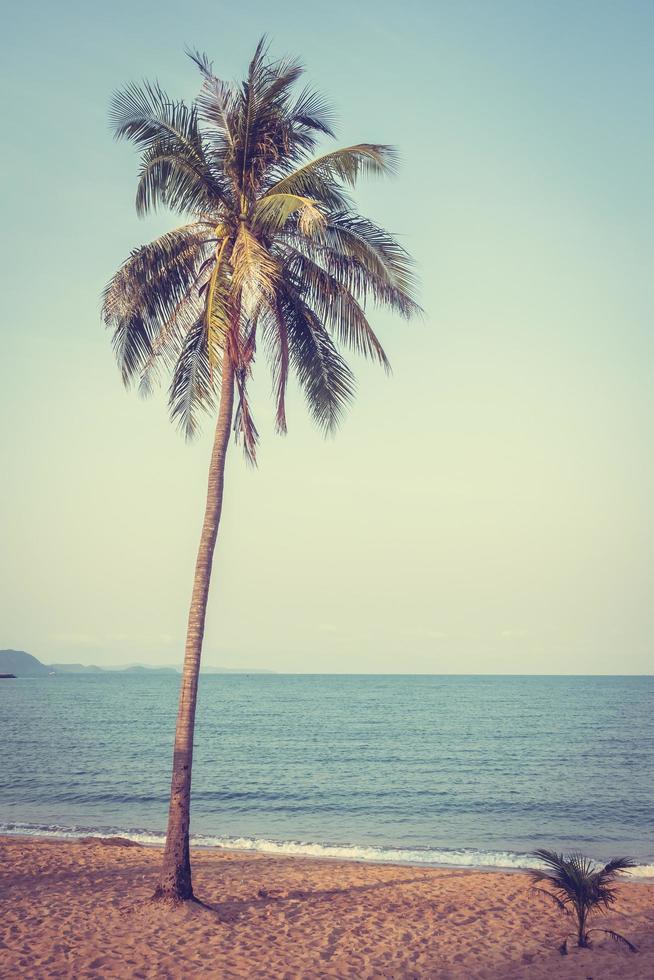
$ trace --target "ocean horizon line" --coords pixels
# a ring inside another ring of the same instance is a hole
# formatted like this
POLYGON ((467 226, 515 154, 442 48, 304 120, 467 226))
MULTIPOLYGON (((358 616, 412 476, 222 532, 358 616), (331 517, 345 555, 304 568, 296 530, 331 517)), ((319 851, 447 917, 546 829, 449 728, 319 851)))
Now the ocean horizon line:
MULTIPOLYGON (((209 664, 204 672, 211 676, 216 676, 252 674, 263 677, 282 677, 286 676, 313 677, 452 677, 460 678, 469 677, 550 678, 558 677, 565 678, 611 677, 618 678, 654 678, 654 673, 630 672, 619 673, 601 672, 505 672, 501 671, 485 672, 419 671, 402 672, 397 671, 288 671, 269 668, 216 668, 209 664)), ((128 673, 134 676, 144 676, 138 672, 131 672, 132 663, 115 665, 99 664, 89 666, 99 667, 101 673, 128 673)), ((173 664, 139 664, 145 671, 181 673, 181 666, 173 664)), ((85 671, 64 671, 60 676, 83 676, 85 671)), ((68 662, 61 661, 54 665, 44 666, 69 666, 68 662)), ((27 675, 23 675, 21 679, 26 679, 27 675)))

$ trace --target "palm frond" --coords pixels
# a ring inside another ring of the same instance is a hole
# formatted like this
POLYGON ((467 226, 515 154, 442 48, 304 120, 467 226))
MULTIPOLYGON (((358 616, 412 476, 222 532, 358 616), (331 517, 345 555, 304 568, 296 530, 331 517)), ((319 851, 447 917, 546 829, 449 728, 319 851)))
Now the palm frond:
POLYGON ((285 284, 279 295, 279 311, 287 330, 290 360, 301 387, 304 392, 309 409, 319 427, 327 433, 335 430, 340 422, 345 409, 353 397, 355 390, 354 378, 349 368, 334 346, 327 331, 317 316, 294 290, 285 284))
POLYGON ((210 370, 218 363, 227 344, 227 338, 230 331, 232 316, 231 277, 228 256, 229 238, 226 234, 217 247, 213 263, 213 268, 207 282, 205 309, 205 323, 210 370))
POLYGON ((637 862, 633 859, 629 857, 616 857, 607 862, 600 872, 602 879, 606 881, 615 880, 618 874, 628 871, 637 866, 637 862))
POLYGON ((333 110, 326 98, 310 87, 305 87, 300 93, 290 110, 290 117, 295 125, 334 138, 335 134, 333 130, 334 114, 333 110))
POLYGON ((196 110, 182 101, 172 101, 157 83, 145 81, 141 84, 132 83, 113 94, 110 110, 110 119, 116 139, 129 139, 141 148, 146 149, 162 140, 167 141, 173 140, 189 154, 200 167, 205 164, 196 110))
POLYGON ((195 290, 191 290, 188 294, 182 297, 165 322, 160 326, 156 337, 151 346, 151 352, 140 368, 139 393, 142 397, 148 397, 159 382, 162 368, 173 370, 182 347, 184 337, 196 322, 202 311, 202 302, 195 290))
POLYGON ((200 317, 196 323, 186 336, 172 376, 169 394, 169 404, 171 417, 177 424, 188 440, 197 434, 200 414, 212 411, 215 407, 216 377, 209 360, 208 336, 204 317, 200 317))
POLYGON ((546 889, 536 887, 532 887, 531 892, 535 894, 543 895, 556 904, 560 911, 561 911, 565 914, 570 914, 566 904, 560 897, 546 889))
POLYGON ((225 192, 207 172, 198 167, 190 155, 166 140, 154 143, 143 152, 138 180, 136 198, 136 212, 141 216, 156 210, 159 205, 181 212, 200 212, 211 209, 217 201, 224 198, 225 192))
POLYGON ((286 409, 286 393, 289 374, 290 361, 288 332, 277 298, 275 304, 269 308, 262 311, 258 321, 266 348, 272 377, 272 388, 275 404, 275 429, 280 434, 286 434, 287 430, 286 409))
POLYGON ((291 216, 297 215, 299 231, 305 236, 312 237, 321 232, 325 225, 325 217, 317 206, 315 201, 309 198, 289 193, 268 193, 257 201, 252 213, 252 220, 255 226, 259 228, 263 234, 273 234, 283 228, 291 216))
POLYGON ((187 44, 184 49, 186 55, 198 68, 204 77, 213 77, 213 64, 206 52, 201 52, 198 48, 193 48, 187 44))
POLYGON ((324 240, 327 247, 357 260, 372 274, 385 281, 409 297, 416 291, 417 285, 414 269, 414 264, 407 252, 393 236, 370 220, 352 212, 330 213, 324 232, 324 240))
POLYGON ((213 67, 206 54, 187 49, 187 54, 199 68, 203 76, 203 85, 200 93, 196 99, 196 104, 200 118, 219 131, 222 138, 221 146, 223 150, 227 147, 233 149, 235 140, 234 134, 237 97, 233 87, 216 76, 213 72, 213 67))
POLYGON ((270 188, 270 192, 281 193, 310 194, 313 180, 317 177, 325 181, 340 181, 354 187, 359 177, 363 175, 387 175, 395 172, 396 165, 394 148, 379 144, 358 144, 332 151, 305 163, 283 176, 270 188))
POLYGON ((154 343, 194 283, 205 242, 203 229, 195 223, 167 233, 155 240, 134 250, 107 285, 103 294, 102 313, 105 324, 114 330, 113 342, 124 383, 129 384, 139 372, 152 353, 154 343))
POLYGON ((273 166, 267 173, 262 183, 263 192, 268 195, 279 193, 293 193, 297 196, 307 198, 313 201, 327 213, 335 213, 346 212, 352 209, 353 205, 349 194, 342 184, 317 171, 304 173, 303 179, 292 191, 290 187, 279 187, 283 175, 278 168, 273 166))
POLYGON ((607 935, 615 942, 626 946, 630 951, 635 953, 638 952, 638 948, 622 935, 612 930, 604 928, 595 928, 589 930, 589 934, 595 932, 601 932, 607 935))
POLYGON ((303 242, 297 234, 293 239, 293 247, 313 260, 319 260, 321 266, 360 301, 363 305, 370 299, 376 306, 389 308, 407 320, 413 317, 422 315, 423 311, 412 295, 396 285, 384 266, 371 270, 369 264, 358 258, 327 245, 323 242, 303 242))
POLYGON ((252 465, 256 465, 256 452, 258 441, 258 433, 251 412, 248 393, 248 383, 250 379, 256 350, 256 323, 243 319, 238 302, 232 311, 232 320, 230 332, 226 339, 226 353, 233 367, 237 398, 233 424, 236 443, 242 442, 246 460, 252 465))
POLYGON ((261 243, 243 221, 239 226, 231 256, 232 276, 232 283, 241 300, 245 316, 251 316, 262 303, 268 303, 272 301, 278 278, 278 269, 275 260, 261 243))
POLYGON ((287 431, 285 400, 289 373, 289 346, 288 331, 282 316, 280 315, 278 307, 276 307, 278 353, 274 360, 273 376, 276 410, 275 416, 276 422, 276 431, 284 435, 287 431))
POLYGON ((323 268, 297 251, 289 253, 285 267, 287 273, 309 305, 340 342, 362 356, 375 360, 389 373, 390 365, 382 346, 369 323, 364 311, 355 298, 344 285, 323 268))
POLYGON ((215 202, 226 200, 227 190, 219 175, 212 171, 206 156, 196 108, 183 102, 171 100, 157 83, 144 82, 140 85, 134 83, 115 93, 112 100, 110 115, 116 138, 130 140, 141 149, 142 159, 137 196, 137 213, 143 214, 161 204, 182 211, 198 211, 215 202))

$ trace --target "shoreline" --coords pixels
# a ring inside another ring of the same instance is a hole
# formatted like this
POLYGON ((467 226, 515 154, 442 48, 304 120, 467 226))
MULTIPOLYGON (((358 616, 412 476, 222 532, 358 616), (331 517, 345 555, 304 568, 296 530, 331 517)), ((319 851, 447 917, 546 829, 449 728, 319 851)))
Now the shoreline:
MULTIPOLYGON (((523 874, 531 868, 537 866, 537 862, 521 864, 495 864, 434 861, 403 859, 393 855, 419 850, 388 847, 378 849, 389 856, 378 857, 353 855, 352 851, 376 849, 373 845, 325 844, 293 841, 279 842, 264 838, 247 838, 268 846, 239 846, 226 838, 226 842, 204 842, 201 835, 191 838, 191 848, 198 851, 255 855, 279 858, 295 858, 321 861, 350 862, 355 864, 422 868, 426 869, 507 874, 523 874), (320 853, 330 851, 334 853, 320 853)), ((159 840, 145 839, 155 837, 153 833, 114 829, 97 830, 84 828, 65 829, 59 830, 30 829, 22 830, 0 830, 0 841, 5 837, 47 842, 78 843, 82 840, 93 839, 104 841, 111 839, 125 839, 135 845, 147 848, 158 849, 164 847, 165 835, 161 834, 159 840)), ((654 864, 637 864, 631 873, 624 878, 624 884, 654 883, 654 864)), ((531 855, 508 851, 494 853, 504 853, 529 859, 531 855)), ((463 848, 458 851, 452 850, 452 854, 469 852, 474 854, 474 849, 463 848)), ((621 849, 616 847, 616 853, 621 849)))
POLYGON ((96 980, 107 977, 154 977, 294 978, 451 978, 455 980, 575 980, 580 976, 638 980, 654 976, 654 884, 642 881, 620 884, 616 908, 596 924, 621 931, 640 948, 636 955, 601 936, 591 950, 574 949, 564 958, 557 951, 568 925, 554 907, 530 893, 530 878, 519 871, 453 869, 266 854, 214 848, 192 848, 195 889, 204 906, 186 906, 173 910, 150 904, 159 868, 158 847, 93 838, 77 841, 6 834, 0 837, 0 894, 6 897, 0 927, 5 975, 29 978, 72 977, 96 980))

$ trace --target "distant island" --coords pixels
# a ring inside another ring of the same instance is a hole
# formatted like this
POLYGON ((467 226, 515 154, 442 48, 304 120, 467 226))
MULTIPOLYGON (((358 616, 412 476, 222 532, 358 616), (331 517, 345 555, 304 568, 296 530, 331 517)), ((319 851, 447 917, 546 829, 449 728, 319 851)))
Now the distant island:
MULTIPOLYGON (((173 667, 151 666, 140 664, 128 665, 124 667, 105 668, 94 665, 86 665, 78 663, 61 663, 45 664, 32 655, 24 651, 8 649, 0 650, 0 675, 8 675, 18 677, 50 676, 68 674, 107 674, 120 673, 143 674, 180 674, 180 669, 173 667)), ((214 674, 239 673, 271 674, 275 671, 256 669, 225 668, 208 665, 203 668, 203 673, 214 674)))

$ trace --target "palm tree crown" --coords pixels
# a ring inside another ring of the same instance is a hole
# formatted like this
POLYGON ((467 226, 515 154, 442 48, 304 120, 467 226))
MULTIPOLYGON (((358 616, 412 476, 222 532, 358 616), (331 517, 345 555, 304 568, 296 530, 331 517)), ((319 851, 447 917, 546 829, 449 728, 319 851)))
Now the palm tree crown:
POLYGON ((170 99, 157 84, 130 85, 113 97, 112 120, 117 138, 129 138, 142 152, 135 207, 142 216, 161 205, 185 215, 186 223, 134 251, 110 281, 104 293, 103 317, 113 331, 114 348, 126 385, 136 380, 147 394, 163 366, 171 371, 169 410, 188 437, 196 432, 200 413, 215 407, 224 359, 229 357, 235 378, 237 403, 233 427, 251 461, 255 459, 257 436, 246 391, 259 339, 271 363, 278 431, 286 431, 285 395, 289 373, 293 369, 316 421, 325 430, 334 429, 354 391, 354 377, 337 347, 345 346, 388 367, 387 357, 368 320, 367 301, 384 305, 408 318, 419 310, 412 296, 414 284, 410 257, 391 235, 353 210, 347 191, 361 174, 384 174, 394 169, 394 153, 387 145, 359 144, 312 157, 319 139, 333 136, 330 110, 320 95, 308 88, 294 91, 303 69, 295 60, 270 61, 264 39, 260 41, 242 85, 221 82, 204 54, 189 53, 204 78, 200 94, 192 105, 170 99))

